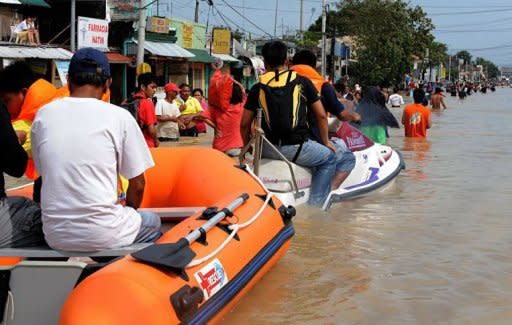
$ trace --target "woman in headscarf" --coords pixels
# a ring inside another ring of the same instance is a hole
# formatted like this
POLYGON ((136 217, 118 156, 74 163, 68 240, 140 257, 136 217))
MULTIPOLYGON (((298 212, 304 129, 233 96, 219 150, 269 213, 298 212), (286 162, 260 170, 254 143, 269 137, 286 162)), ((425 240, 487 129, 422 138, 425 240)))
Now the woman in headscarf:
POLYGON ((399 123, 385 105, 385 98, 381 91, 375 86, 365 88, 362 98, 356 108, 356 112, 360 114, 362 123, 359 125, 354 125, 357 127, 366 135, 375 142, 385 144, 387 139, 386 132, 386 126, 399 128, 399 123))

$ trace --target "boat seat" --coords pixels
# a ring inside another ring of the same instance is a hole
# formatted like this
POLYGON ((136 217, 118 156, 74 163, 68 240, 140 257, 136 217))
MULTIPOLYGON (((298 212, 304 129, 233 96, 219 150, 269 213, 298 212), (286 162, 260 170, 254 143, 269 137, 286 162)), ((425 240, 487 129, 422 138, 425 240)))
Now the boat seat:
POLYGON ((0 249, 0 257, 5 256, 12 256, 36 258, 58 258, 81 257, 106 257, 125 256, 153 244, 154 243, 137 243, 127 246, 99 251, 87 252, 78 252, 54 250, 47 246, 23 248, 4 248, 0 249))
POLYGON ((5 298, 0 300, 6 303, 0 306, 1 324, 17 325, 30 324, 58 324, 60 312, 63 305, 68 296, 75 286, 86 264, 82 262, 72 261, 22 261, 16 265, 0 266, 1 282, 0 294, 5 298))

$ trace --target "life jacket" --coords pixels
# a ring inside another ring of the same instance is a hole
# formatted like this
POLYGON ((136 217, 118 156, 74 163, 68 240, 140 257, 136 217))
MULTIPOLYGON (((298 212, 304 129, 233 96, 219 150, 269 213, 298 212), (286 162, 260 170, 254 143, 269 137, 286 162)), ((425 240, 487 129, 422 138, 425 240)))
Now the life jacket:
POLYGON ((287 70, 282 72, 270 71, 260 76, 259 91, 259 104, 263 111, 264 123, 262 123, 262 127, 269 141, 278 145, 291 145, 303 143, 308 138, 309 128, 307 118, 307 102, 301 90, 302 86, 296 72, 287 70))
POLYGON ((291 70, 295 71, 301 76, 305 77, 311 81, 319 93, 321 92, 321 87, 322 89, 323 84, 327 82, 318 72, 317 70, 312 67, 308 65, 303 64, 300 64, 292 66, 291 70))
POLYGON ((26 132, 26 140, 23 146, 29 157, 25 173, 27 177, 33 180, 37 178, 38 176, 32 156, 31 147, 31 126, 37 112, 40 108, 53 100, 57 93, 57 89, 50 83, 43 79, 39 79, 29 87, 26 94, 18 117, 12 121, 13 128, 17 131, 22 131, 26 132))

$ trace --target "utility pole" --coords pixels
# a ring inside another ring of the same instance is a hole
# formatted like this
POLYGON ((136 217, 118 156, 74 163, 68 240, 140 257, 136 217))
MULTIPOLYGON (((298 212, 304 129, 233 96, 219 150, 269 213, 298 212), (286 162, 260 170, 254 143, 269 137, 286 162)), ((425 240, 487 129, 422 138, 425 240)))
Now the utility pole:
POLYGON ((321 64, 322 68, 321 69, 321 73, 324 78, 325 78, 327 72, 326 69, 326 7, 325 0, 322 0, 322 47, 321 64))
POLYGON ((448 76, 448 81, 451 82, 451 61, 452 57, 450 53, 449 55, 449 61, 448 76))
POLYGON ((71 35, 70 36, 70 48, 72 52, 76 52, 76 0, 71 0, 71 24, 70 31, 71 35))
POLYGON ((277 26, 278 10, 278 2, 280 1, 276 0, 275 10, 275 14, 274 29, 274 35, 273 33, 274 39, 276 39, 277 31, 277 26))
POLYGON ((144 62, 144 46, 145 40, 146 18, 146 10, 145 5, 146 1, 144 0, 140 0, 139 15, 138 34, 138 38, 137 61, 137 66, 138 66, 144 62))
POLYGON ((299 24, 300 28, 299 32, 301 41, 303 38, 303 8, 304 0, 300 0, 300 22, 299 24))
POLYGON ((195 22, 197 23, 199 19, 199 0, 196 0, 195 8, 195 12, 194 21, 195 22))

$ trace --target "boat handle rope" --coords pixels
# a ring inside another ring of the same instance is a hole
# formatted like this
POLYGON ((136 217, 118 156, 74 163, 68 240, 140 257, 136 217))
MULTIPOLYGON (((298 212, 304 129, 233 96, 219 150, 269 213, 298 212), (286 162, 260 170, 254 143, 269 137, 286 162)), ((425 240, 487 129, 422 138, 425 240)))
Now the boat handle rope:
POLYGON ((203 257, 192 260, 185 268, 190 268, 202 264, 215 256, 225 248, 227 244, 231 241, 239 230, 244 228, 250 225, 258 219, 261 215, 269 203, 273 196, 273 194, 267 189, 259 178, 247 167, 246 170, 262 187, 265 191, 267 195, 265 200, 263 204, 255 215, 251 219, 246 222, 242 224, 232 224, 227 227, 231 232, 229 236, 224 240, 222 244, 209 254, 203 257))

